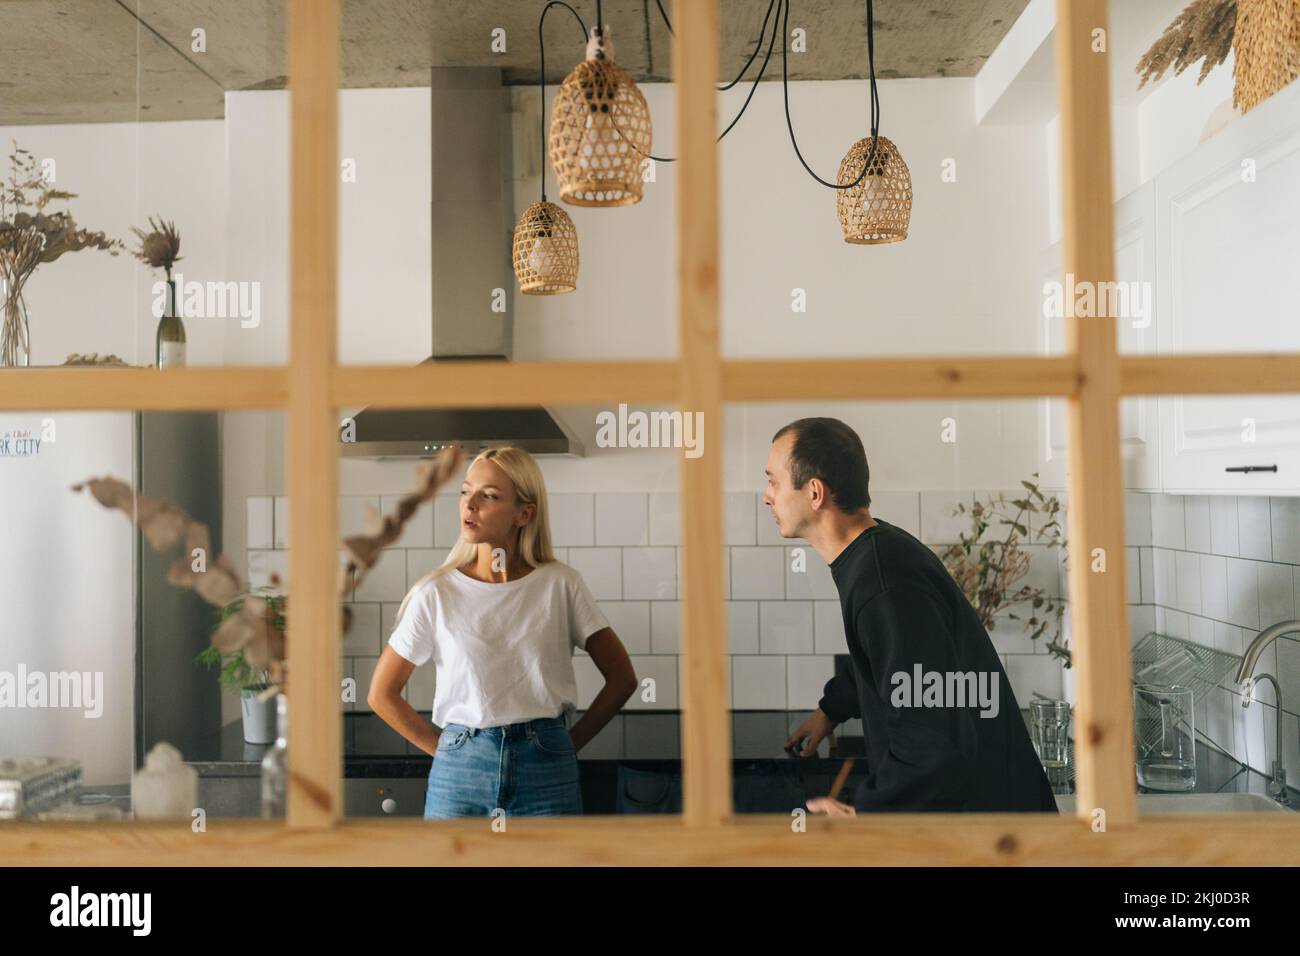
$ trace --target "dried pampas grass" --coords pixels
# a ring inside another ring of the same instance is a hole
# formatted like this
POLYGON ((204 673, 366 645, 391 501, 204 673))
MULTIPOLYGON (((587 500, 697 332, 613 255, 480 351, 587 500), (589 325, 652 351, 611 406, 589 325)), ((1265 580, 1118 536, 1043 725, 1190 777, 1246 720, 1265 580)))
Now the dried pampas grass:
POLYGON ((1200 84, 1214 67, 1224 62, 1232 49, 1237 16, 1238 0, 1194 0, 1169 25, 1159 39, 1139 60, 1135 71, 1141 76, 1140 89, 1150 81, 1159 80, 1171 66, 1177 76, 1198 60, 1204 60, 1196 83, 1200 84))
MULTIPOLYGON (((143 537, 153 551, 162 554, 184 545, 179 555, 168 568, 168 583, 194 591, 207 603, 219 608, 237 607, 214 632, 211 644, 226 656, 242 653, 252 667, 269 672, 270 685, 260 696, 263 700, 283 690, 286 679, 286 630, 280 626, 281 613, 286 623, 289 617, 287 596, 279 612, 265 597, 252 593, 229 557, 223 553, 213 561, 206 560, 211 549, 209 528, 170 502, 138 495, 132 485, 117 478, 94 478, 71 486, 76 493, 86 489, 103 507, 122 511, 140 527, 143 537)), ((350 558, 341 572, 340 594, 355 588, 378 562, 385 547, 396 542, 414 514, 457 474, 464 460, 464 449, 453 445, 419 468, 417 487, 398 501, 395 513, 379 516, 373 534, 349 537, 343 542, 350 558)), ((349 608, 342 607, 342 633, 346 636, 353 620, 349 608)), ((272 574, 271 585, 278 588, 280 580, 272 574)))

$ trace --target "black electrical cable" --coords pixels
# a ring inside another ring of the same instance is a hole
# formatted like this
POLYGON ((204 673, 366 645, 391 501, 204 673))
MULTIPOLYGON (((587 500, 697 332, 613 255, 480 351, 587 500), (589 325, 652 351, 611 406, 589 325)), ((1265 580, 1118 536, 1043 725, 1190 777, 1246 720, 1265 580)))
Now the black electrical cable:
POLYGON ((871 130, 872 142, 870 152, 862 169, 854 181, 846 184, 831 183, 820 178, 808 165, 799 149, 793 128, 789 106, 786 40, 790 0, 780 0, 784 5, 784 20, 782 28, 783 88, 786 119, 791 142, 797 157, 808 173, 819 183, 830 188, 845 190, 857 186, 874 164, 877 150, 879 125, 879 103, 874 62, 873 0, 866 0, 867 16, 867 44, 870 78, 871 130))
POLYGON ((549 0, 539 17, 538 33, 540 60, 540 105, 541 117, 539 125, 541 130, 541 149, 542 164, 541 187, 541 201, 546 203, 545 184, 546 179, 547 153, 545 114, 546 110, 545 91, 545 61, 543 27, 546 14, 554 6, 561 6, 569 10, 578 21, 585 41, 588 33, 585 23, 574 8, 561 0, 549 0))
MULTIPOLYGON (((750 90, 743 104, 731 122, 719 136, 715 142, 719 142, 734 128, 746 111, 766 70, 774 49, 776 33, 780 28, 778 11, 778 20, 773 22, 773 30, 768 42, 768 50, 758 73, 752 81, 750 90)), ((761 48, 763 40, 767 33, 767 23, 780 0, 770 0, 767 16, 765 18, 762 32, 755 47, 754 55, 761 48)), ((678 157, 660 157, 642 153, 640 154, 658 162, 675 162, 678 157)), ((622 132, 618 127, 616 117, 611 113, 611 119, 617 132, 622 136, 622 132)), ((724 87, 720 87, 719 91, 731 88, 740 79, 739 75, 736 81, 724 87)), ((623 137, 636 152, 640 153, 627 137, 623 137)), ((748 62, 741 75, 748 70, 748 62)))
MULTIPOLYGON (((745 65, 735 79, 729 83, 718 87, 719 92, 726 92, 738 84, 752 64, 762 46, 763 40, 766 35, 768 21, 777 0, 771 0, 758 38, 753 51, 745 65)), ((658 9, 670 35, 675 35, 671 22, 660 0, 655 0, 658 9)))
MULTIPOLYGON (((726 92, 738 84, 754 61, 766 35, 768 22, 777 0, 770 0, 768 8, 757 40, 754 49, 746 63, 735 79, 726 85, 718 87, 718 92, 726 92)), ((662 14, 663 10, 661 3, 659 7, 662 14)), ((671 35, 671 27, 669 23, 669 30, 671 35)), ((667 19, 665 15, 665 22, 667 25, 667 19)), ((660 0, 656 0, 657 5, 660 0)))

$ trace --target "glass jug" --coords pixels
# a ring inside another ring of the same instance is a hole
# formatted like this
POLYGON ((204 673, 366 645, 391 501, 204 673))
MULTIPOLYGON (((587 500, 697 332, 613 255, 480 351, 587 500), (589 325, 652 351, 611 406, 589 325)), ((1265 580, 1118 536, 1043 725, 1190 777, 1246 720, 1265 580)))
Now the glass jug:
POLYGON ((1137 755, 1136 772, 1138 785, 1147 789, 1161 791, 1189 791, 1196 788, 1194 702, 1192 688, 1178 685, 1136 684, 1134 690, 1134 713, 1137 755))

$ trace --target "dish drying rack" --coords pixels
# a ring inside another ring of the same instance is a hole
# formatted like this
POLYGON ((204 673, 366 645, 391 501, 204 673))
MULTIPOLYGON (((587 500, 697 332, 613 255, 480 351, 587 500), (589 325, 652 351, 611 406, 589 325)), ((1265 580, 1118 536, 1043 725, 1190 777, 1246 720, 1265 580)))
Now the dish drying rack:
MULTIPOLYGON (((1200 645, 1185 639, 1152 631, 1144 635, 1131 650, 1133 684, 1174 685, 1191 688, 1193 695, 1193 707, 1197 707, 1216 687, 1240 666, 1242 656, 1200 645)), ((1066 780, 1073 781, 1075 777, 1075 763, 1072 753, 1064 775, 1066 780)), ((1034 697, 1046 697, 1036 692, 1034 697)))
POLYGON ((1192 689, 1194 706, 1199 706, 1214 689, 1240 666, 1242 656, 1200 645, 1184 639, 1149 631, 1134 647, 1132 653, 1133 683, 1183 686, 1192 689))

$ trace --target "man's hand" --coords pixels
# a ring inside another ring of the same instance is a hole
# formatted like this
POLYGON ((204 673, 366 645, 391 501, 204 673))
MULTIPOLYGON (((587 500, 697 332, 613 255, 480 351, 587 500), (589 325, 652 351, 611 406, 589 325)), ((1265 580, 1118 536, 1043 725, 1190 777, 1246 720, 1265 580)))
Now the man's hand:
POLYGON ((836 725, 821 709, 817 709, 789 738, 784 746, 787 751, 797 748, 802 744, 802 749, 797 751, 797 756, 804 757, 815 755, 820 742, 829 735, 836 725))
POLYGON ((814 814, 825 814, 831 816, 856 816, 856 809, 852 805, 844 803, 828 796, 810 798, 807 802, 808 810, 814 814))

